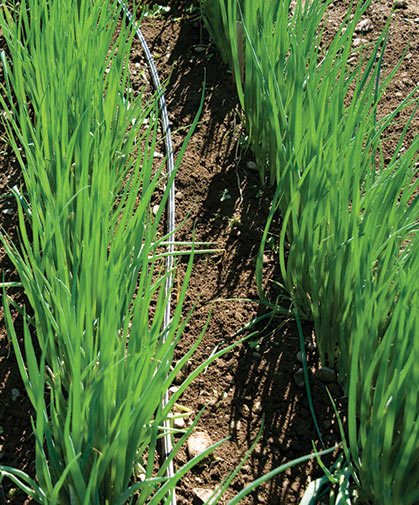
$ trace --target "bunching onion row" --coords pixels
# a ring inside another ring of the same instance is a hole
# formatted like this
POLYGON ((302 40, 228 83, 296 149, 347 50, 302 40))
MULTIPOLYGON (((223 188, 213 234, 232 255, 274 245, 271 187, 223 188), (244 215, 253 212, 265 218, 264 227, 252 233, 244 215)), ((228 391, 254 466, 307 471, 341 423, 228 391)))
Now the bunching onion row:
POLYGON ((412 505, 419 502, 419 402, 417 393, 419 348, 419 259, 418 136, 407 146, 405 137, 417 107, 416 89, 390 114, 378 119, 380 101, 400 64, 385 74, 382 63, 388 32, 388 25, 376 42, 356 50, 351 47, 355 28, 371 2, 351 4, 333 40, 326 45, 322 41, 324 15, 330 3, 316 0, 304 2, 253 0, 201 0, 204 19, 225 60, 232 68, 239 98, 245 114, 250 144, 256 159, 262 184, 268 182, 276 188, 257 266, 260 296, 267 301, 262 288, 262 254, 278 214, 284 222, 276 246, 282 277, 277 283, 291 299, 289 310, 299 317, 313 320, 322 362, 337 369, 348 396, 348 440, 344 440, 346 465, 351 479, 344 479, 346 487, 335 498, 337 503, 349 503, 356 497, 360 503, 412 505), (390 160, 384 161, 383 146, 388 129, 400 112, 409 106, 415 108, 394 147, 390 160), (359 56, 358 63, 350 65, 355 53, 359 56))
MULTIPOLYGON (((0 239, 16 268, 32 311, 30 315, 6 296, 5 288, 16 283, 2 282, 6 324, 24 384, 35 413, 32 423, 35 442, 35 477, 13 468, 0 465, 0 479, 9 478, 41 505, 110 505, 175 503, 174 487, 184 474, 224 441, 219 441, 173 473, 166 473, 176 455, 200 419, 199 413, 162 463, 157 456, 158 441, 170 431, 167 422, 178 399, 197 375, 219 357, 237 344, 218 351, 191 373, 166 404, 161 403, 166 391, 199 344, 200 340, 174 365, 174 351, 191 314, 182 314, 195 245, 168 324, 163 325, 173 285, 171 281, 176 264, 166 269, 164 246, 173 243, 173 234, 163 234, 163 214, 181 158, 198 119, 192 125, 170 176, 152 162, 159 143, 158 95, 146 100, 143 90, 136 96, 130 86, 128 62, 136 26, 119 22, 123 7, 118 0, 25 0, 1 4, 0 25, 9 52, 0 54, 5 78, 0 97, 8 138, 22 169, 24 188, 12 188, 19 212, 19 241, 15 243, 3 232, 0 239), (22 312, 23 336, 16 333, 9 303, 22 312), (157 213, 152 212, 152 195, 165 186, 157 213)), ((292 465, 312 458, 313 454, 277 468, 244 488, 228 504, 235 505, 258 485, 292 465)), ((209 502, 217 504, 249 455, 248 451, 241 463, 222 480, 209 502)), ((140 6, 132 19, 142 15, 140 6)))
POLYGON ((158 146, 157 96, 147 101, 141 93, 135 97, 129 85, 128 59, 135 31, 119 21, 121 11, 117 1, 92 2, 84 0, 52 1, 24 0, 18 4, 2 5, 0 23, 8 48, 8 56, 1 54, 5 78, 1 102, 7 117, 5 127, 22 169, 25 191, 15 190, 19 214, 19 243, 14 245, 4 233, 0 238, 18 272, 33 313, 31 319, 24 314, 24 344, 21 350, 8 305, 5 301, 6 322, 27 392, 35 410, 33 427, 36 443, 36 480, 18 470, 1 466, 1 477, 8 476, 39 503, 63 505, 124 504, 134 500, 138 503, 160 503, 168 499, 177 482, 206 452, 191 461, 169 480, 165 471, 177 453, 175 449, 158 468, 156 442, 164 434, 163 425, 190 378, 164 408, 161 399, 190 353, 171 370, 174 349, 185 325, 182 309, 191 264, 169 326, 162 332, 164 312, 171 289, 165 291, 165 282, 171 272, 165 271, 159 251, 170 238, 161 234, 163 212, 170 190, 165 190, 156 216, 150 211, 152 195, 164 183, 169 189, 175 172, 167 179, 162 168, 153 169, 153 155, 158 146))

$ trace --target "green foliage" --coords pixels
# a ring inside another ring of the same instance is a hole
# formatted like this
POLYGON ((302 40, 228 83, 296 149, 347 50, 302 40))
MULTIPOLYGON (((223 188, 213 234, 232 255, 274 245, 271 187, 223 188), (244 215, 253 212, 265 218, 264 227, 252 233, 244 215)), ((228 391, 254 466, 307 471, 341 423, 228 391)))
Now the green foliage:
MULTIPOLYGON (((123 504, 137 493, 137 503, 157 503, 176 483, 182 472, 167 486, 166 465, 156 472, 156 444, 173 403, 163 409, 160 401, 175 376, 169 373, 175 346, 182 330, 181 311, 191 264, 169 327, 163 334, 163 315, 167 297, 162 260, 157 255, 166 239, 158 231, 169 189, 165 193, 156 216, 151 211, 151 197, 163 180, 162 169, 153 172, 153 157, 157 141, 157 100, 145 101, 141 93, 135 97, 130 89, 127 63, 134 31, 122 23, 118 36, 114 37, 120 12, 117 2, 53 1, 23 0, 18 10, 4 8, 1 14, 1 26, 8 45, 10 61, 2 54, 5 77, 3 105, 9 138, 22 167, 27 199, 18 198, 20 242, 14 245, 4 234, 1 239, 17 270, 34 314, 32 328, 24 317, 24 349, 20 348, 7 303, 4 311, 25 387, 36 412, 33 426, 36 442, 36 482, 18 470, 1 467, 1 473, 11 478, 42 504, 123 504)), ((164 180, 168 189, 172 180, 164 180)))
POLYGON ((246 121, 262 184, 268 182, 277 188, 262 243, 257 272, 260 295, 267 302, 262 287, 262 256, 273 220, 282 215, 282 227, 278 255, 282 276, 282 287, 291 295, 292 307, 302 317, 313 320, 322 360, 337 368, 349 394, 351 431, 350 452, 358 471, 360 490, 375 504, 412 503, 417 502, 419 441, 417 429, 419 406, 407 386, 416 378, 417 368, 406 350, 416 353, 415 346, 418 280, 413 273, 418 260, 417 241, 419 214, 417 153, 419 146, 417 137, 409 147, 404 140, 414 112, 402 132, 390 160, 384 163, 382 148, 387 130, 401 110, 416 102, 413 92, 388 116, 377 121, 377 107, 400 63, 386 76, 382 75, 382 62, 388 25, 378 40, 368 48, 351 49, 355 27, 371 2, 359 3, 351 7, 332 41, 325 46, 322 42, 322 18, 330 2, 297 2, 292 12, 290 2, 218 0, 211 9, 203 2, 203 14, 215 16, 208 23, 214 38, 231 60, 239 98, 246 115, 246 121), (348 62, 359 51, 358 63, 348 62))
MULTIPOLYGON (((419 289, 417 272, 419 267, 419 238, 416 233, 399 257, 399 261, 393 258, 395 264, 392 271, 386 271, 385 282, 379 282, 376 271, 367 271, 362 286, 358 278, 354 288, 354 306, 351 335, 351 367, 349 379, 349 440, 352 453, 362 487, 363 497, 375 503, 413 505, 419 501, 418 477, 419 473, 419 402, 416 385, 419 379, 419 310, 419 289)), ((361 269, 366 267, 358 263, 361 269)))

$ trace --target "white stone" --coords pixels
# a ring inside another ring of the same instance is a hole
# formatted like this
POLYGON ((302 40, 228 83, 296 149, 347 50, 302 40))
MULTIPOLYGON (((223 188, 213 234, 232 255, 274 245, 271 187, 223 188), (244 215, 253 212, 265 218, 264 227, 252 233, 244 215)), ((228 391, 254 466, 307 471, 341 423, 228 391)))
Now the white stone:
POLYGON ((173 423, 174 428, 177 429, 184 429, 186 426, 185 419, 182 417, 178 417, 180 418, 174 418, 173 423))
POLYGON ((361 38, 358 37, 358 38, 353 39, 352 44, 354 47, 358 47, 367 43, 369 42, 365 39, 361 38))
POLYGON ((213 500, 209 501, 214 491, 210 489, 200 488, 197 487, 192 490, 195 497, 202 503, 208 503, 208 505, 214 503, 213 500))
POLYGON ((262 411, 262 406, 260 401, 256 401, 253 406, 253 408, 252 410, 256 413, 261 413, 262 411))
POLYGON ((187 448, 190 459, 194 458, 209 448, 212 444, 211 438, 209 436, 206 432, 194 432, 189 438, 187 444, 187 448))
POLYGON ((355 32, 359 33, 360 32, 365 33, 371 31, 373 27, 372 28, 372 23, 370 19, 369 18, 365 18, 358 23, 355 29, 355 32))

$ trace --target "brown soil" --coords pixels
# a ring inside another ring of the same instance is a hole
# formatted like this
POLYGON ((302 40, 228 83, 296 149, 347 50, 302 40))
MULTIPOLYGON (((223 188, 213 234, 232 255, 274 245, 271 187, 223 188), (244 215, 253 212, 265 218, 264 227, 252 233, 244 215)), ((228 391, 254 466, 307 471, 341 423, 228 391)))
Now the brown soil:
MULTIPOLYGON (((201 344, 190 363, 190 371, 216 350, 238 339, 234 333, 265 311, 258 301, 255 279, 255 262, 270 202, 269 190, 260 191, 258 174, 246 167, 252 154, 243 150, 242 139, 245 134, 231 76, 205 32, 196 11, 187 11, 192 2, 185 0, 158 2, 171 6, 170 14, 156 18, 145 18, 142 29, 153 53, 162 79, 168 79, 166 96, 177 152, 199 107, 204 78, 206 82, 204 105, 199 124, 189 144, 176 179, 177 224, 189 216, 176 238, 190 241, 194 226, 197 241, 211 241, 219 252, 196 257, 185 310, 199 300, 177 351, 177 359, 197 340, 212 309, 209 325, 201 344)), ((198 428, 207 432, 214 442, 230 436, 212 458, 183 478, 178 491, 179 504, 194 504, 193 487, 213 489, 239 462, 257 436, 263 423, 262 433, 254 451, 226 495, 228 499, 247 484, 281 464, 311 452, 313 442, 320 447, 309 408, 305 389, 296 385, 294 376, 301 365, 296 357, 300 348, 295 323, 277 318, 267 327, 262 323, 255 327, 261 333, 217 360, 192 385, 181 398, 181 404, 191 410, 194 416, 206 406, 198 428)), ((30 422, 31 407, 23 388, 13 351, 8 343, 2 318, 0 336, 0 464, 17 467, 34 475, 34 442, 30 422)), ((419 81, 419 0, 408 0, 407 8, 396 10, 392 18, 385 60, 385 72, 396 64, 410 42, 406 57, 383 102, 382 113, 391 112, 419 81)), ((308 483, 322 473, 315 461, 286 471, 259 488, 242 502, 248 504, 285 504, 298 502, 308 483)), ((340 440, 333 409, 326 393, 326 386, 315 378, 314 374, 319 365, 311 326, 307 323, 304 327, 310 369, 313 401, 325 444, 330 447, 340 440)), ((0 156, 0 218, 3 229, 16 241, 16 206, 8 189, 21 182, 18 164, 1 131, 0 156)), ((391 12, 392 2, 374 1, 367 14, 371 21, 372 30, 359 36, 369 41, 375 40, 391 12)), ((144 85, 142 50, 136 43, 132 56, 133 87, 144 85)), ((274 252, 265 250, 265 287, 275 293, 273 280, 278 277, 274 252)), ((328 12, 327 23, 331 33, 344 15, 347 3, 337 1, 328 12)), ((30 501, 9 482, 3 481, 8 503, 19 505, 30 501)), ((6 281, 15 280, 15 271, 1 248, 0 267, 6 281)), ((345 400, 338 385, 333 383, 328 386, 344 419, 345 400)), ((9 289, 7 293, 19 303, 24 303, 20 291, 9 289)), ((180 452, 176 462, 179 466, 187 461, 186 452, 180 452)), ((419 123, 415 119, 410 135, 415 135, 419 123)), ((180 261, 180 282, 185 264, 180 261)))

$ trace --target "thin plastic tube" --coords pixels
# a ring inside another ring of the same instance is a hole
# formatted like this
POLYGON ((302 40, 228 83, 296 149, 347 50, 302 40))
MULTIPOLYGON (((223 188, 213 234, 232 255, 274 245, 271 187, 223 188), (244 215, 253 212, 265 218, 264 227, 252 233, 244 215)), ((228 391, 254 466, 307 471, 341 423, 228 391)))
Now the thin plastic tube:
MULTIPOLYGON (((151 53, 140 29, 133 19, 132 15, 125 4, 122 0, 118 0, 129 22, 133 24, 145 55, 150 71, 154 87, 159 96, 159 105, 161 117, 163 125, 165 148, 167 159, 167 167, 168 177, 170 178, 174 169, 174 161, 170 127, 166 103, 163 92, 160 79, 151 53)), ((168 253, 166 265, 166 270, 168 274, 165 285, 166 303, 164 315, 163 331, 165 335, 170 322, 171 304, 170 292, 172 283, 172 274, 174 259, 174 243, 175 239, 174 235, 175 227, 175 185, 173 180, 170 187, 167 208, 168 215, 167 220, 168 233, 170 234, 170 242, 168 246, 168 253)), ((164 437, 162 441, 164 457, 167 458, 171 453, 173 448, 170 433, 169 434, 170 425, 169 421, 164 421, 164 428, 167 433, 164 437)), ((166 474, 168 478, 174 477, 174 469, 173 460, 171 460, 168 467, 166 474)), ((176 505, 176 494, 174 488, 170 497, 170 505, 176 505)), ((168 393, 166 390, 163 400, 163 406, 168 403, 168 393)))

